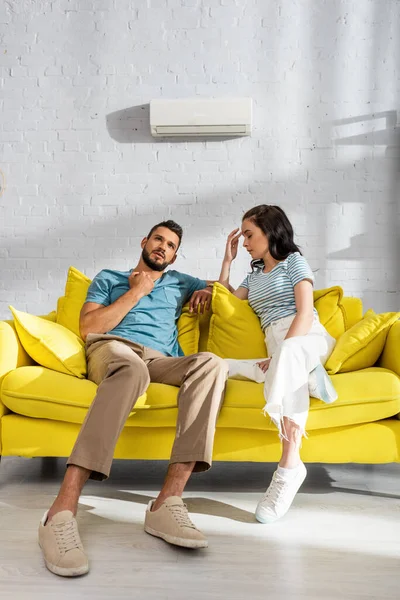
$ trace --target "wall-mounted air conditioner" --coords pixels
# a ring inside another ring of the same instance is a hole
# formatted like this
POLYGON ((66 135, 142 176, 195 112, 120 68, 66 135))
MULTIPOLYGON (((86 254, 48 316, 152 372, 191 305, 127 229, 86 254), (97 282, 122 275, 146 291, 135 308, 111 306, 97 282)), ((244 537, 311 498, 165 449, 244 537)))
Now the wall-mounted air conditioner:
POLYGON ((150 101, 150 121, 151 133, 154 137, 181 136, 247 136, 251 134, 252 118, 252 103, 251 98, 191 98, 187 99, 158 99, 150 101))

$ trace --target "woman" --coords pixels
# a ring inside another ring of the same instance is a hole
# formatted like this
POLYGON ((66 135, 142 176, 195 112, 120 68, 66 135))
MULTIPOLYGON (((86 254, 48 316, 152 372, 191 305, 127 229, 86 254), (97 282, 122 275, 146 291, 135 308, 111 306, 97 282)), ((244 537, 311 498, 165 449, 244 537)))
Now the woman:
POLYGON ((338 397, 323 367, 336 342, 321 324, 313 304, 313 287, 314 279, 311 269, 293 239, 293 229, 284 211, 277 206, 261 205, 248 210, 243 217, 241 232, 237 228, 228 237, 219 282, 232 291, 236 297, 247 300, 260 319, 264 333, 269 359, 241 360, 227 359, 230 378, 245 378, 264 383, 264 394, 266 402, 263 414, 268 414, 278 429, 282 443, 282 455, 270 485, 257 506, 256 519, 263 523, 271 523, 286 513, 306 476, 306 469, 300 458, 300 447, 308 415, 310 394, 327 402, 332 402, 338 397), (244 280, 236 291, 229 285, 230 264, 236 258, 239 238, 243 235, 244 239, 243 245, 252 257, 252 271, 244 280))

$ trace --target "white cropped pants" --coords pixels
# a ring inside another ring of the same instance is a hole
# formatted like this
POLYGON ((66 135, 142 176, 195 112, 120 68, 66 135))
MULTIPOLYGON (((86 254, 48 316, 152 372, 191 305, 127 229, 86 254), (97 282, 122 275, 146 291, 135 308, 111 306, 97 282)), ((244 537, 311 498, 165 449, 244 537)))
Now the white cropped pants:
POLYGON ((304 436, 310 401, 308 386, 309 373, 320 363, 325 364, 335 345, 336 341, 326 330, 319 320, 318 316, 314 314, 314 319, 310 330, 306 335, 293 337, 285 340, 286 335, 295 316, 291 315, 271 323, 265 330, 265 338, 268 354, 271 359, 268 370, 264 373, 257 364, 266 358, 244 360, 226 359, 229 369, 229 377, 235 379, 247 379, 260 383, 264 382, 264 395, 266 403, 263 412, 268 415, 277 427, 281 438, 286 437, 283 425, 283 417, 287 417, 299 426, 302 435, 304 436))

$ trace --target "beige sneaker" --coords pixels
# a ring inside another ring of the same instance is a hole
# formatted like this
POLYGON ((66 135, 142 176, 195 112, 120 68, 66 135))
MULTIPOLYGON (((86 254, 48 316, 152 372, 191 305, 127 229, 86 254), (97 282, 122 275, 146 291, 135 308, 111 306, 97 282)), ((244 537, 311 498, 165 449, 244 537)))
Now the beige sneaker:
POLYGON ((147 533, 159 537, 172 544, 189 548, 201 548, 208 547, 208 542, 206 538, 195 526, 191 521, 188 514, 187 507, 180 497, 172 496, 162 503, 161 507, 152 513, 151 509, 155 500, 150 501, 146 511, 144 528, 147 533))
POLYGON ((39 544, 42 550, 46 566, 52 572, 60 576, 69 577, 79 576, 85 574, 89 571, 89 565, 80 538, 76 520, 72 512, 67 510, 56 513, 50 521, 45 525, 48 513, 45 514, 39 526, 39 544))

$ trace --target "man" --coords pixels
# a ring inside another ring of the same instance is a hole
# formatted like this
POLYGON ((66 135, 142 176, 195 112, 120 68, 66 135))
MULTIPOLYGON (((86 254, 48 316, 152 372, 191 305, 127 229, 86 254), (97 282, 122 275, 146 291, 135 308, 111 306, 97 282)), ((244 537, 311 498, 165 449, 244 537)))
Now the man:
POLYGON ((192 548, 206 547, 208 543, 205 537, 191 522, 181 496, 192 471, 203 471, 210 468, 216 420, 220 409, 227 376, 227 366, 217 356, 206 352, 184 357, 177 341, 176 321, 184 304, 192 297, 193 307, 209 302, 210 291, 204 291, 208 282, 166 268, 175 262, 182 237, 182 228, 171 220, 155 225, 141 243, 142 253, 136 268, 126 272, 103 270, 92 281, 80 317, 81 336, 85 339, 88 365, 88 378, 98 384, 98 390, 85 419, 69 460, 64 480, 57 497, 39 525, 39 541, 48 569, 61 576, 76 576, 88 572, 89 566, 80 538, 75 518, 80 494, 88 478, 103 480, 109 476, 115 446, 126 420, 136 401, 146 390, 151 381, 179 386, 177 431, 165 483, 157 499, 150 502, 145 514, 145 531, 176 545, 192 548))

